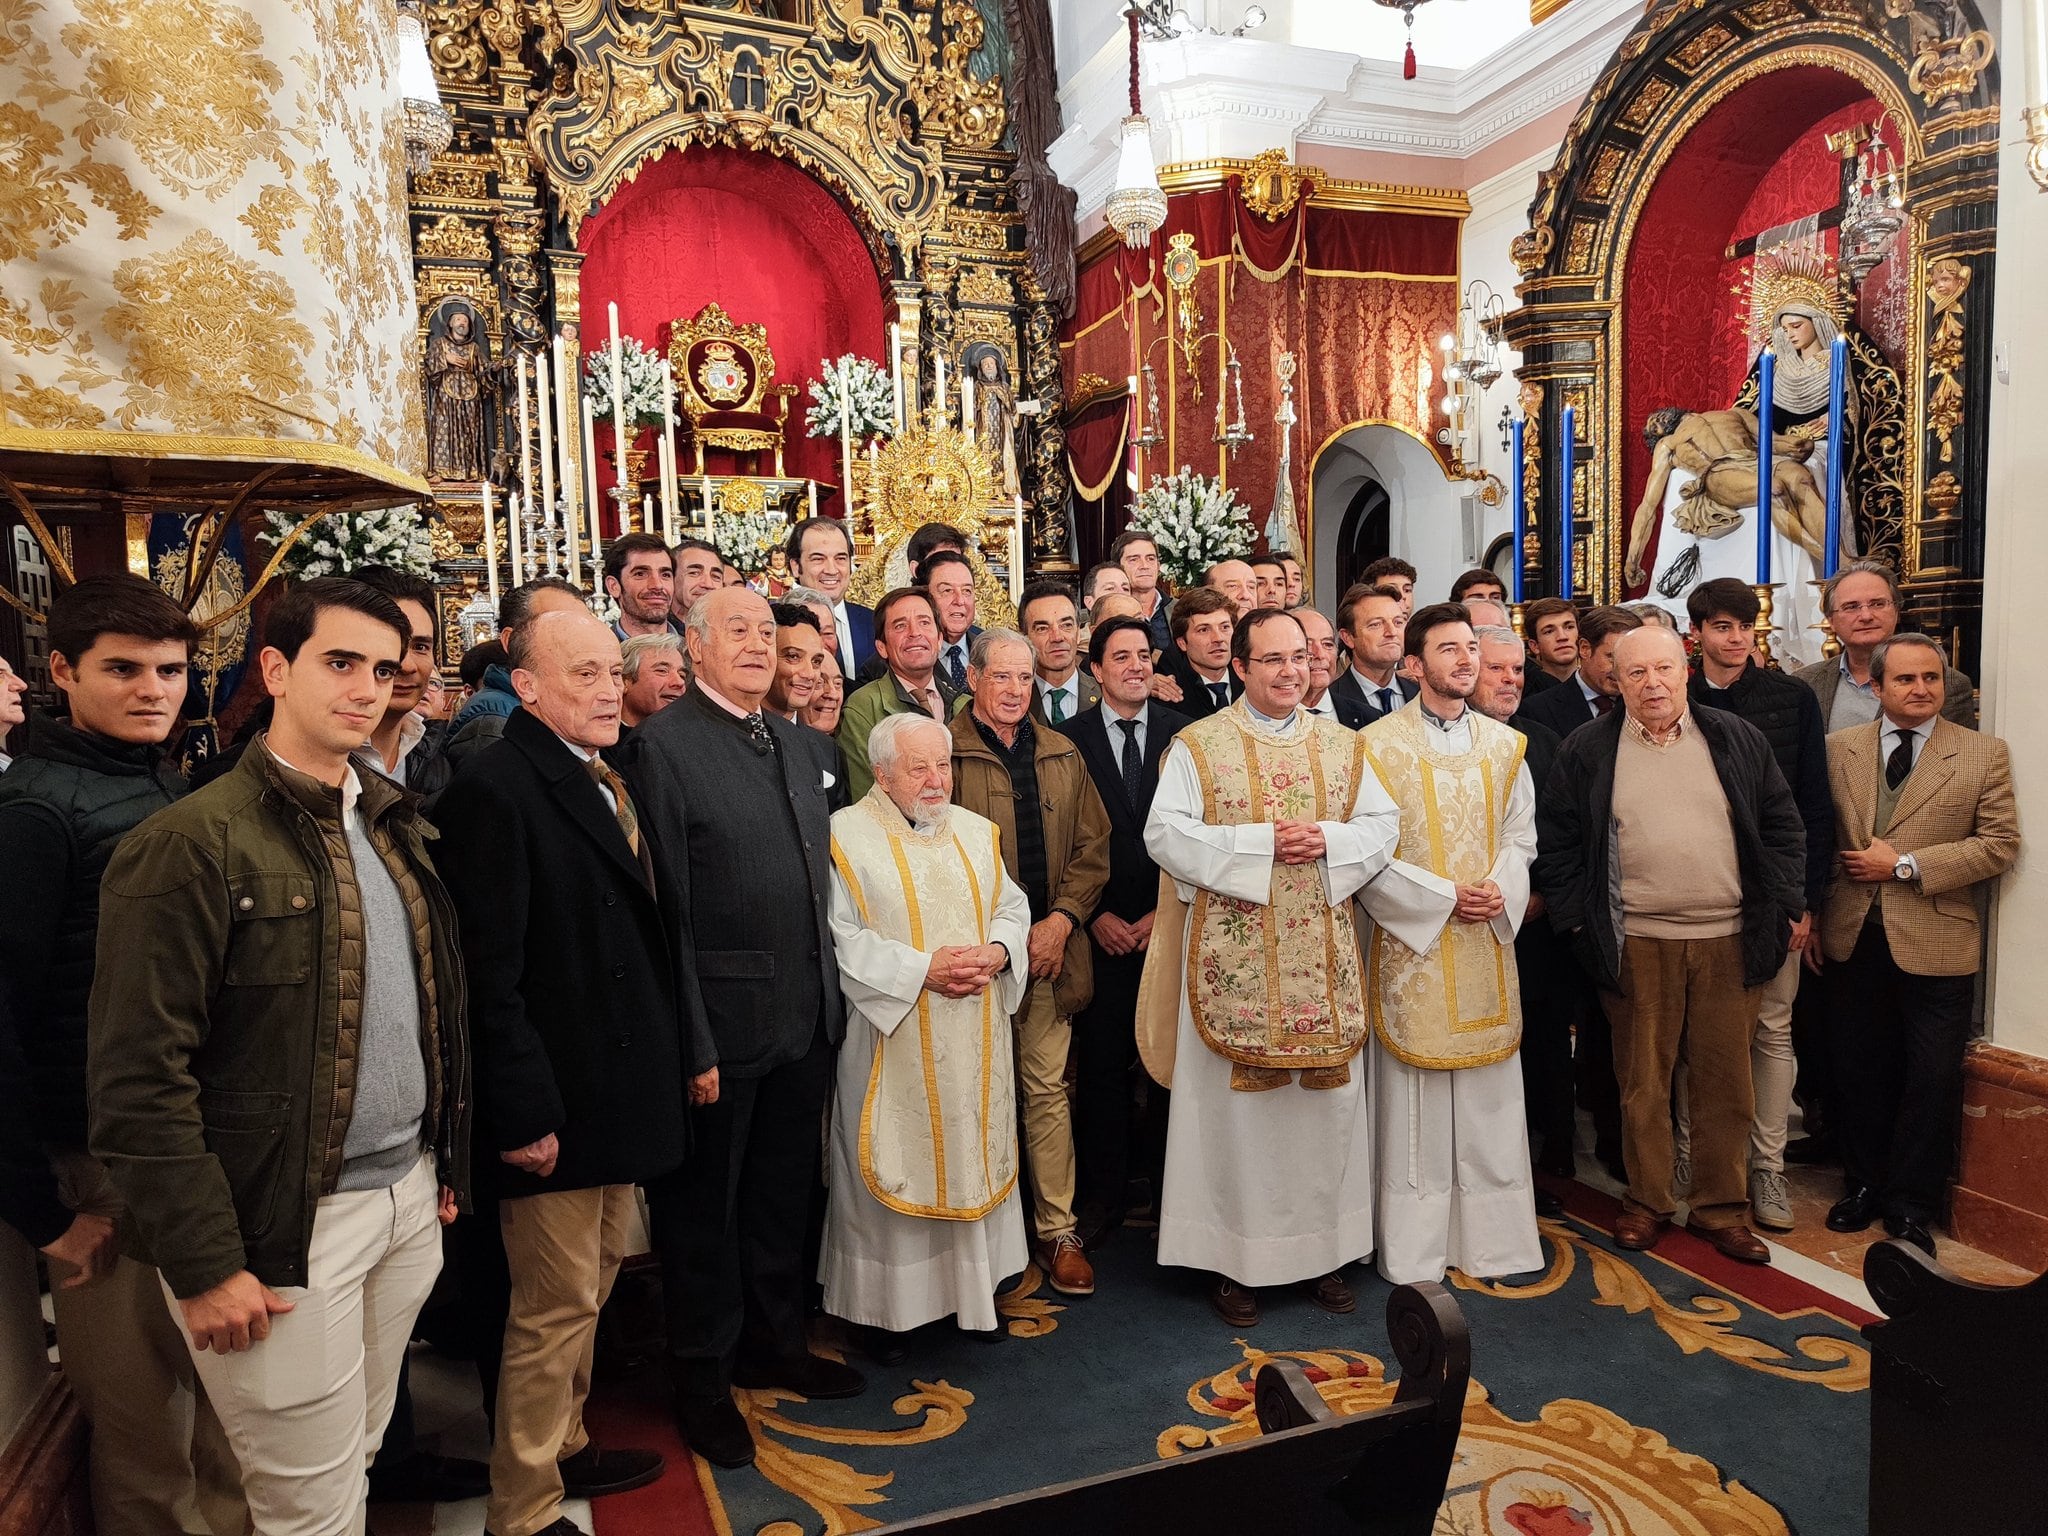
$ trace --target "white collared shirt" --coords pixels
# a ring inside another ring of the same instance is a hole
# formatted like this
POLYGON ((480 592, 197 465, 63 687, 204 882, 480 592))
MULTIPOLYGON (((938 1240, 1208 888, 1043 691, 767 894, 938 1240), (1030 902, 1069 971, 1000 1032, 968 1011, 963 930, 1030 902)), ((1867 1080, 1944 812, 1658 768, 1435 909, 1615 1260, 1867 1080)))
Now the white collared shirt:
POLYGON ((1401 708, 1404 702, 1397 675, 1390 675, 1388 682, 1383 685, 1353 665, 1350 670, 1355 681, 1370 705, 1384 714, 1390 714, 1401 708))
POLYGON ((856 670, 854 647, 846 602, 842 599, 833 601, 831 606, 843 675, 848 680, 855 678, 856 670))
POLYGON ((1048 696, 1057 693, 1062 695, 1062 705, 1059 724, 1070 723, 1081 708, 1078 670, 1068 676, 1065 683, 1056 685, 1048 683, 1041 678, 1036 680, 1040 705, 1048 721, 1052 721, 1053 713, 1048 696))
POLYGON ((1103 726, 1113 755, 1120 764, 1123 741, 1126 735, 1118 722, 1128 718, 1135 722, 1136 730, 1132 733, 1141 759, 1145 751, 1149 720, 1149 700, 1140 706, 1134 715, 1126 717, 1118 713, 1105 698, 1102 710, 1103 726))

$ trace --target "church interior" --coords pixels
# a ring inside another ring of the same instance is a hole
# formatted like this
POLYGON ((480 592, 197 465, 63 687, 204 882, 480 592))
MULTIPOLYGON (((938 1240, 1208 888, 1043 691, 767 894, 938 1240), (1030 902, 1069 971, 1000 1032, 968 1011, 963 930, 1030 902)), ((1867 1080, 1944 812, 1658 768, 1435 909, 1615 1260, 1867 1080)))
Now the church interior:
MULTIPOLYGON (((264 700, 256 640, 269 603, 290 580, 402 556, 435 584, 444 676, 497 631, 500 594, 541 576, 600 590, 605 546, 631 532, 703 540, 770 598, 788 591, 787 530, 809 515, 843 520, 862 603, 900 584, 909 535, 936 520, 967 534, 983 624, 1010 624, 1027 582, 1081 579, 1129 526, 1221 499, 1262 550, 1291 553, 1324 612, 1378 559, 1412 565, 1420 603, 1475 566, 1496 572, 1511 602, 1651 603, 1683 619, 1694 583, 1728 575, 1759 588, 1770 664, 1790 671, 1837 655, 1819 587, 1846 560, 1881 559, 1897 573, 1905 617, 1977 683, 1980 728, 2007 741, 2023 826, 2048 826, 2048 718, 2021 709, 2034 581, 2048 582, 2048 433, 2048 0, 481 0, 17 0, 0 18, 0 651, 38 705, 54 700, 45 614, 55 592, 100 571, 148 576, 199 622, 186 753, 222 750, 264 700), (1740 475, 1706 441, 1747 430, 1740 475), (1757 412, 1784 435, 1758 471, 1757 412)), ((849 1403, 742 1392, 758 1462, 727 1472, 688 1454, 651 1376, 661 1307, 631 1258, 600 1326, 591 1431, 666 1451, 660 1483, 570 1511, 598 1535, 1167 1528, 1204 1510, 1200 1458, 1355 1425, 1365 1500, 1399 1483, 1397 1442, 1436 1468, 1431 1514, 1382 1526, 1353 1511, 1286 1528, 1582 1536, 1832 1536, 1925 1529, 2041 1530, 2040 1389, 2048 1294, 2048 872, 2025 856, 1993 896, 1938 1273, 1822 1225, 1834 1182, 1794 1170, 1799 1226, 1753 1271, 1680 1234, 1650 1254, 1611 1245, 1620 1184, 1583 1152, 1535 1275, 1447 1278, 1448 1314, 1391 1313, 1375 1279, 1351 1318, 1284 1301, 1236 1337, 1127 1230, 1098 1256, 1103 1294, 1076 1303, 1031 1270, 999 1299, 999 1344, 947 1334, 849 1403), (1117 1484, 1037 1518, 948 1514, 1084 1478, 1117 1484), (1292 1420, 1267 1400, 1276 1363, 1307 1399, 1292 1420)), ((0 1228, 0 1534, 86 1532, 86 1428, 51 1360, 35 1254, 0 1228)), ((475 1372, 422 1340, 411 1371, 420 1431, 446 1455, 482 1456, 487 1434, 475 1372)), ((381 1535, 483 1532, 482 1502, 371 1505, 381 1535)))

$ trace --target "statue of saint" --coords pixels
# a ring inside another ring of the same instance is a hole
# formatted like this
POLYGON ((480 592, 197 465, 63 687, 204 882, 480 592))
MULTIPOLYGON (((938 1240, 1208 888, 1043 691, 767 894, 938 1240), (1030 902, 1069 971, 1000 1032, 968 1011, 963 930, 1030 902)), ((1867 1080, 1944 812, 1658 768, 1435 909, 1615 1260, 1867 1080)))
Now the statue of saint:
POLYGON ((1006 373, 1001 353, 992 346, 982 350, 975 364, 975 411, 974 436, 978 445, 987 453, 997 469, 1000 495, 1006 502, 1021 494, 1017 452, 1018 401, 1006 373))
MULTIPOLYGON (((1647 579, 1642 560, 1665 503, 1673 470, 1683 470, 1694 478, 1680 484, 1678 504, 1669 515, 1669 527, 1700 541, 1720 539, 1746 525, 1746 512, 1758 505, 1758 422, 1754 414, 1740 409, 1687 413, 1668 408, 1652 413, 1645 425, 1645 438, 1653 453, 1651 472, 1633 522, 1623 572, 1624 584, 1637 587, 1647 579)), ((1825 524, 1825 496, 1805 460, 1812 442, 1795 432, 1778 434, 1773 441, 1773 516, 1778 533, 1799 545, 1813 562, 1821 561, 1825 524)), ((1682 598, 1696 578, 1696 568, 1682 569, 1674 562, 1664 572, 1656 591, 1668 598, 1682 598)))
POLYGON ((481 341, 474 335, 474 318, 468 310, 457 306, 448 312, 444 329, 430 336, 425 366, 426 421, 428 436, 428 472, 430 480, 473 481, 486 477, 488 462, 485 438, 486 391, 500 369, 489 361, 481 341))

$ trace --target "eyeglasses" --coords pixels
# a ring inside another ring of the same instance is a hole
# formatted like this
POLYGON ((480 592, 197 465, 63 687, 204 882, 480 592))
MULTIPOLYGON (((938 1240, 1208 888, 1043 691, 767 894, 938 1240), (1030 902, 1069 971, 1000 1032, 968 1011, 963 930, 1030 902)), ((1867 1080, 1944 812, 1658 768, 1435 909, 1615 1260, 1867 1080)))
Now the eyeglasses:
POLYGON ((1284 654, 1275 654, 1248 658, 1252 664, 1267 667, 1280 667, 1286 665, 1305 667, 1310 663, 1310 654, 1305 650, 1284 654))
POLYGON ((1858 603, 1845 603, 1838 605, 1835 611, 1843 615, 1858 616, 1865 614, 1879 614, 1893 609, 1894 605, 1890 598, 1858 603))

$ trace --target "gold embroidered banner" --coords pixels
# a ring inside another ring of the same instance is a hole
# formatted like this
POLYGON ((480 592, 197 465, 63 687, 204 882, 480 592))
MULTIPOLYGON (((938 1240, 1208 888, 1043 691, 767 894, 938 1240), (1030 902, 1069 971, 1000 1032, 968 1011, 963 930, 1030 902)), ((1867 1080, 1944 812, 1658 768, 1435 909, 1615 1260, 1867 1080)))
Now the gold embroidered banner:
POLYGON ((424 441, 413 353, 414 309, 393 0, 151 0, 0 0, 0 450, 293 463, 340 470, 411 493, 423 493, 424 441))

